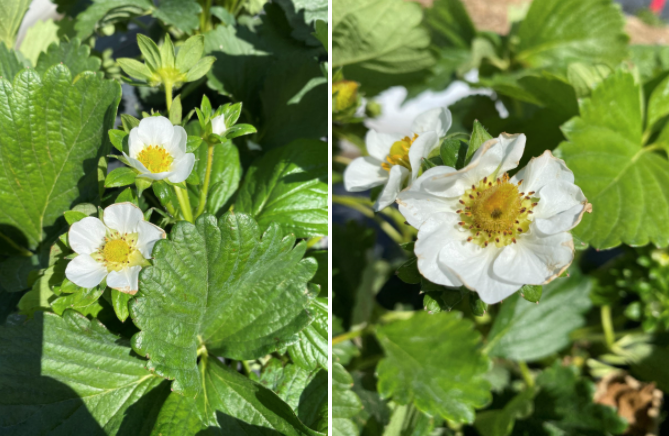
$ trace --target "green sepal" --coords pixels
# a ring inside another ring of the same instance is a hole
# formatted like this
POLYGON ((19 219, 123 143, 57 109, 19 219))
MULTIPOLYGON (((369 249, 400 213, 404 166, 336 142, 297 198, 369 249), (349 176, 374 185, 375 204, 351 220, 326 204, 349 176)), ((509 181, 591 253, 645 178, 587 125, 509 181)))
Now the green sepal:
POLYGON ((488 308, 488 304, 482 301, 477 292, 469 292, 469 305, 472 312, 475 316, 483 316, 486 312, 488 308))
POLYGON ((126 114, 121 114, 121 117, 122 125, 125 131, 129 133, 131 129, 139 126, 140 120, 136 118, 133 116, 126 114))
POLYGON ((465 164, 466 165, 470 162, 473 155, 484 143, 492 138, 492 137, 478 120, 475 120, 471 136, 470 138, 468 150, 466 155, 465 164))
POLYGON ((541 300, 542 292, 543 287, 540 285, 524 285, 519 291, 522 297, 526 300, 533 303, 537 303, 541 300))
POLYGON ((88 215, 82 212, 78 211, 74 211, 70 210, 72 211, 67 211, 63 214, 68 224, 71 225, 83 219, 84 218, 88 217, 88 215))
POLYGON ((231 139, 245 135, 256 133, 257 129, 253 126, 248 124, 240 124, 228 128, 225 133, 225 138, 231 139))
POLYGON ((396 274, 403 282, 411 284, 417 284, 421 282, 422 277, 418 269, 417 264, 417 258, 414 256, 409 259, 405 262, 397 269, 396 274))
POLYGON ((126 131, 113 129, 108 131, 109 138, 112 144, 118 151, 123 152, 128 150, 124 150, 124 139, 130 134, 126 131))
POLYGON ((117 316, 120 321, 123 322, 128 318, 129 314, 128 302, 134 297, 128 293, 124 293, 114 289, 111 290, 112 305, 117 316))
POLYGON ((182 107, 180 95, 179 95, 175 98, 174 98, 171 106, 169 110, 169 118, 170 122, 174 125, 180 125, 182 120, 182 107))
POLYGON ((137 34, 137 41, 139 48, 143 55, 146 63, 153 73, 155 72, 161 67, 162 63, 160 51, 158 47, 154 41, 150 38, 142 34, 137 34))
POLYGON ((137 174, 134 170, 128 167, 122 167, 114 170, 108 174, 105 180, 105 187, 107 188, 120 187, 129 185, 135 182, 137 174))
POLYGON ((137 189, 137 193, 138 197, 141 197, 144 190, 145 190, 152 186, 153 182, 153 180, 143 177, 136 177, 134 181, 137 189))
POLYGON ((198 136, 188 136, 187 139, 186 152, 189 153, 193 153, 200 147, 203 142, 202 138, 198 136))

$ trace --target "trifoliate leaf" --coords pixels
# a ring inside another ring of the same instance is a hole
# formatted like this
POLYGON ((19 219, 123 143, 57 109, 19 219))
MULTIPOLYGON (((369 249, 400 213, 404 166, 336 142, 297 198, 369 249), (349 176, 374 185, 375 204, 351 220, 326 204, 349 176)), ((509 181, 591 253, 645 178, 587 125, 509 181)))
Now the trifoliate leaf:
POLYGON ((159 415, 152 434, 164 436, 190 436, 210 434, 242 435, 251 434, 262 436, 282 435, 289 436, 322 436, 323 434, 310 429, 297 418, 291 407, 269 389, 224 366, 215 359, 204 359, 200 362, 198 373, 203 391, 202 398, 197 400, 174 393, 169 396, 159 415))
POLYGON ((5 47, 10 48, 14 48, 15 38, 25 14, 30 6, 31 0, 12 0, 0 2, 0 17, 4 17, 0 21, 0 44, 4 43, 5 47))
POLYGON ((558 152, 568 166, 574 173, 576 183, 592 205, 593 212, 584 216, 582 222, 572 231, 580 240, 600 249, 614 247, 622 243, 637 246, 645 245, 651 242, 659 246, 666 246, 669 242, 669 227, 664 225, 669 219, 669 194, 663 187, 669 185, 669 164, 664 156, 650 152, 652 148, 644 147, 643 128, 644 113, 640 88, 630 72, 618 71, 602 81, 592 93, 591 98, 580 101, 580 116, 572 119, 561 127, 568 141, 560 144, 558 152))
POLYGON ((41 241, 58 235, 64 224, 63 212, 70 209, 72 202, 92 201, 98 194, 97 161, 110 150, 106 132, 112 127, 121 94, 120 84, 90 73, 82 74, 74 84, 70 72, 63 64, 48 69, 41 78, 35 70, 26 70, 17 75, 13 83, 0 79, 0 131, 5 132, 0 137, 0 167, 5 168, 0 173, 0 223, 3 235, 18 245, 30 249, 35 249, 41 241))
POLYGON ((130 305, 133 322, 142 330, 132 338, 133 348, 140 354, 149 358, 148 367, 164 377, 176 379, 172 388, 193 398, 200 388, 196 364, 198 347, 204 345, 208 351, 220 356, 236 359, 253 359, 296 342, 297 333, 311 321, 306 308, 309 299, 307 284, 316 270, 315 260, 303 258, 306 243, 295 244, 295 237, 284 237, 276 224, 270 226, 262 237, 255 221, 249 215, 228 213, 217 221, 212 215, 205 214, 198 219, 195 225, 182 221, 173 226, 169 240, 160 240, 153 249, 154 265, 143 269, 140 275, 140 291, 130 305))
POLYGON ((343 0, 333 3, 332 20, 332 50, 333 68, 346 67, 346 77, 364 84, 373 83, 372 76, 382 82, 376 84, 375 88, 384 89, 393 84, 398 84, 408 75, 420 76, 422 72, 434 64, 434 58, 428 49, 430 38, 428 31, 420 26, 423 16, 419 4, 398 0, 343 0))
POLYGON ((491 362, 480 350, 481 336, 474 330, 472 321, 462 319, 461 314, 457 312, 429 314, 425 312, 417 312, 407 320, 395 322, 377 327, 377 337, 386 355, 377 366, 379 394, 401 404, 413 403, 420 411, 432 415, 438 415, 453 422, 472 423, 475 416, 474 409, 484 407, 491 399, 489 382, 483 378, 491 362))
POLYGON ((161 0, 157 8, 153 12, 153 16, 157 18, 167 25, 171 25, 186 33, 190 33, 197 28, 199 24, 198 15, 202 10, 201 6, 194 0, 161 0))
POLYGON ((362 405, 359 398, 351 389, 353 385, 353 380, 350 375, 342 365, 338 363, 333 363, 332 368, 332 409, 331 413, 332 419, 332 423, 331 436, 346 436, 358 434, 358 431, 351 418, 361 411, 362 405))
POLYGON ((319 367, 327 370, 328 364, 328 304, 326 298, 319 298, 312 301, 307 309, 313 317, 313 322, 299 333, 299 341, 288 348, 289 355, 295 364, 305 370, 313 371, 319 367))
POLYGON ((519 40, 516 59, 531 68, 558 68, 565 69, 570 62, 584 61, 590 64, 603 63, 614 66, 625 59, 628 38, 624 31, 625 21, 619 6, 608 0, 544 0, 532 2, 529 11, 519 27, 517 35, 519 40))
POLYGON ((517 293, 505 300, 489 334, 487 347, 489 356, 502 357, 513 360, 536 361, 561 350, 570 344, 569 333, 585 324, 584 315, 591 306, 589 295, 593 281, 581 275, 577 270, 572 269, 570 278, 559 278, 547 285, 543 285, 543 294, 539 304, 526 301, 517 293))
POLYGON ((321 141, 307 140, 297 140, 286 146, 270 151, 254 162, 247 172, 237 195, 235 210, 251 214, 262 228, 266 228, 273 223, 279 225, 285 234, 293 233, 298 238, 326 235, 328 231, 327 218, 327 145, 321 141))
POLYGON ((51 433, 56 429, 62 434, 117 435, 122 427, 133 421, 138 424, 145 411, 144 398, 159 404, 162 400, 151 396, 164 388, 159 386, 163 380, 147 371, 145 367, 146 362, 133 356, 130 348, 118 344, 118 338, 108 332, 100 322, 88 319, 72 311, 66 311, 62 317, 51 313, 36 313, 34 319, 20 326, 0 328, 0 390, 3 394, 0 398, 0 430, 3 434, 19 436, 51 433))

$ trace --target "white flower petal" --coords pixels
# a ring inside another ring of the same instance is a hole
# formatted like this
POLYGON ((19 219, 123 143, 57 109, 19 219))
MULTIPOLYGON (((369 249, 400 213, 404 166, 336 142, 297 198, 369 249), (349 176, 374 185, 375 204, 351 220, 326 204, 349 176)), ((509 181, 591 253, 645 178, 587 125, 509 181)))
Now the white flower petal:
POLYGON ((394 165, 389 172, 388 181, 378 197, 373 209, 378 212, 394 203, 398 195, 410 178, 411 172, 404 166, 394 165))
POLYGON ((86 217, 72 225, 68 234, 69 244, 75 253, 89 255, 97 251, 104 241, 106 233, 106 227, 98 218, 92 217, 86 217))
POLYGON ((463 284, 451 270, 442 266, 438 261, 439 254, 445 242, 451 240, 459 241, 467 237, 456 228, 457 224, 457 215, 453 214, 434 214, 421 226, 418 235, 414 250, 418 260, 417 263, 420 273, 431 282, 446 286, 453 286, 457 287, 463 284))
POLYGON ((397 197, 396 202, 398 203, 400 211, 410 225, 418 229, 429 216, 436 213, 452 213, 456 211, 457 200, 448 199, 425 192, 421 187, 423 181, 443 174, 447 174, 457 171, 453 168, 444 166, 438 166, 428 170, 422 175, 407 189, 401 192, 397 197))
POLYGON ((143 221, 144 217, 141 209, 132 203, 127 202, 126 202, 109 205, 104 211, 103 219, 106 226, 123 234, 139 232, 139 223, 143 221))
POLYGON ((122 152, 123 156, 129 161, 131 167, 137 170, 142 174, 150 174, 150 172, 140 161, 136 159, 131 157, 124 152, 122 152))
POLYGON ((534 210, 535 222, 537 229, 545 235, 548 235, 567 231, 575 227, 580 221, 584 212, 591 210, 591 206, 587 201, 580 188, 572 183, 564 181, 556 181, 543 186, 536 194, 540 199, 534 210))
POLYGON ((140 174, 136 177, 141 177, 153 180, 162 180, 167 179, 173 175, 173 171, 167 171, 169 172, 153 173, 149 172, 140 174))
POLYGON ((167 238, 164 230, 147 221, 141 221, 139 224, 139 228, 138 233, 139 235, 136 247, 146 259, 150 259, 152 256, 152 251, 155 244, 158 240, 167 238))
POLYGON ((432 151, 440 145, 439 138, 436 132, 430 131, 419 136, 413 143, 409 151, 409 159, 412 170, 412 180, 415 180, 418 176, 421 166, 422 160, 427 158, 432 151))
POLYGON ((369 130, 366 135, 365 140, 367 151, 369 155, 377 159, 381 162, 385 160, 388 155, 393 144, 403 138, 402 136, 394 134, 380 133, 373 130, 369 130))
POLYGON ((171 149, 167 149, 171 153, 174 160, 178 160, 183 157, 186 152, 187 146, 187 133, 183 127, 179 126, 174 126, 174 133, 171 142, 171 149))
POLYGON ((452 125, 452 116, 450 111, 446 108, 434 108, 419 115, 414 121, 412 127, 412 131, 420 136, 423 133, 430 131, 436 132, 438 137, 439 138, 443 138, 452 125))
POLYGON ((350 192, 358 192, 365 191, 371 188, 385 183, 389 177, 389 171, 384 170, 381 166, 381 161, 371 156, 355 158, 346 168, 343 175, 345 189, 350 192))
POLYGON ((497 303, 517 291, 522 285, 505 282, 493 272, 493 264, 501 249, 493 246, 483 247, 471 242, 447 241, 439 254, 439 262, 454 272, 467 288, 477 292, 482 300, 488 304, 497 303))
POLYGON ((85 288, 92 288, 100 284, 107 274, 107 270, 102 264, 97 262, 90 256, 86 254, 80 254, 68 263, 65 273, 67 279, 78 286, 85 288))
POLYGON ((142 143, 147 146, 152 145, 165 145, 170 143, 174 132, 174 128, 171 122, 167 118, 160 116, 155 117, 148 117, 141 120, 139 126, 135 129, 138 129, 138 136, 142 143))
POLYGON ((504 280, 522 285, 527 284, 538 285, 546 283, 558 276, 572 263, 574 255, 574 248, 571 233, 565 232, 541 238, 531 227, 529 233, 518 239, 517 244, 511 244, 505 247, 495 261, 493 267, 494 273, 504 280))
POLYGON ((134 266, 132 267, 124 268, 119 271, 111 271, 107 278, 107 284, 110 288, 133 295, 138 291, 138 278, 141 267, 139 266, 134 266))
POLYGON ((456 172, 439 175, 423 182, 422 186, 425 191, 438 195, 452 198, 461 196, 465 191, 485 177, 492 176, 495 172, 499 175, 517 166, 524 150, 526 135, 511 135, 503 134, 498 137, 485 142, 476 152, 467 166, 456 172))
POLYGON ((173 163, 171 172, 168 178, 170 182, 175 183, 180 183, 187 179, 190 175, 194 167, 195 157, 193 153, 185 153, 183 157, 173 163))
MULTIPOLYGON (((149 144, 144 144, 139 136, 139 129, 140 128, 136 127, 131 130, 129 136, 129 155, 134 158, 136 158, 143 148, 149 144)), ((124 156, 128 157, 123 151, 124 156)))
POLYGON ((569 170, 563 160, 557 158, 552 155, 551 151, 547 150, 541 156, 532 158, 528 164, 511 178, 511 182, 517 184, 520 180, 524 180, 520 188, 525 192, 538 191, 546 184, 556 181, 564 181, 570 183, 574 183, 574 176, 571 170, 569 170))
POLYGON ((212 130, 213 133, 218 135, 222 135, 227 129, 225 122, 225 118, 224 115, 219 115, 211 120, 212 130))

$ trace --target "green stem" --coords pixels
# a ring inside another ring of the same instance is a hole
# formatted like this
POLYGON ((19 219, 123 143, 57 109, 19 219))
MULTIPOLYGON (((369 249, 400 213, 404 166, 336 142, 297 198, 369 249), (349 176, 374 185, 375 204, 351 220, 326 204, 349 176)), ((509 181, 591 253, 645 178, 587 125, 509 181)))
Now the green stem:
POLYGON ((173 91, 173 86, 171 82, 165 81, 164 82, 166 100, 166 104, 168 115, 170 110, 173 99, 172 95, 173 91))
POLYGON ((192 223, 194 222, 192 211, 188 194, 187 189, 183 187, 174 186, 175 193, 179 202, 179 203, 184 220, 188 221, 192 223))
POLYGON ((527 366, 526 362, 522 361, 519 361, 518 364, 521 374, 528 388, 533 388, 535 383, 531 373, 528 366, 527 366))
POLYGON ((206 204, 207 198, 211 175, 211 171, 213 160, 214 144, 208 143, 208 147, 207 162, 206 168, 205 177, 200 195, 198 207, 195 217, 199 217, 204 211, 206 204))
POLYGON ((5 235, 1 233, 0 234, 0 238, 4 239, 5 240, 15 249, 23 256, 29 257, 33 255, 34 254, 30 251, 22 247, 17 244, 11 239, 5 235))
POLYGON ((244 371, 245 375, 249 376, 251 373, 252 372, 250 366, 247 361, 243 360, 241 361, 244 371))
POLYGON ((372 209, 359 203, 355 198, 346 196, 334 195, 332 197, 333 203, 337 203, 348 207, 358 211, 367 217, 376 221, 385 233, 398 244, 405 242, 404 237, 389 223, 375 215, 372 209))
POLYGON ((607 305, 601 307, 601 318, 602 328, 604 332, 605 337, 607 346, 610 350, 612 348, 615 342, 615 332, 613 326, 611 315, 611 307, 607 305))
POLYGON ((368 334, 372 333, 374 330, 374 326, 371 325, 362 329, 352 331, 338 335, 332 339, 332 344, 333 346, 342 342, 362 336, 368 334))

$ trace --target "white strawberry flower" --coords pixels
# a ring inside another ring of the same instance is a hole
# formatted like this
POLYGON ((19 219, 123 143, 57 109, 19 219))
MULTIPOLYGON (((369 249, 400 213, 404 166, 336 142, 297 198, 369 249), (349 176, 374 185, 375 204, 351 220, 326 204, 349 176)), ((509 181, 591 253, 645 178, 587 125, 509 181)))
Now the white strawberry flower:
POLYGON ((123 153, 129 164, 141 174, 137 177, 143 177, 155 180, 161 180, 166 179, 173 183, 180 183, 187 179, 194 167, 195 157, 193 153, 186 153, 187 135, 185 130, 180 126, 175 126, 165 117, 146 117, 140 121, 139 126, 132 129, 129 135, 129 154, 123 153))
POLYGON ((219 115, 212 119, 211 122, 212 127, 212 131, 214 134, 221 135, 225 133, 227 129, 227 128, 224 115, 219 115))
POLYGON ((427 171, 398 196, 399 210, 411 225, 418 229, 415 251, 420 273, 432 282, 447 286, 464 286, 478 293, 481 299, 488 304, 497 303, 515 292, 525 284, 537 285, 546 284, 562 274, 573 261, 574 251, 573 239, 569 231, 579 223, 584 213, 592 209, 579 187, 574 184, 574 176, 562 160, 555 158, 549 150, 531 162, 510 179, 506 172, 517 167, 525 147, 526 135, 503 135, 485 142, 473 156, 470 164, 460 170, 445 166, 434 167, 427 171))
POLYGON ((78 254, 67 266, 65 273, 68 280, 81 287, 92 288, 100 284, 106 276, 108 287, 133 295, 138 291, 138 278, 141 267, 148 266, 154 244, 159 240, 166 237, 165 232, 160 228, 146 221, 140 208, 131 203, 126 202, 111 205, 104 210, 103 220, 93 217, 87 217, 73 224, 68 233, 69 243, 74 252, 78 254))
POLYGON ((374 206, 375 211, 382 210, 394 202, 398 193, 418 177, 423 157, 427 158, 433 150, 439 146, 441 138, 445 136, 452 123, 451 112, 445 108, 436 108, 425 112, 417 117, 413 122, 411 136, 400 137, 400 135, 379 133, 373 130, 369 130, 366 136, 366 145, 369 155, 357 158, 346 168, 343 176, 346 190, 350 192, 361 192, 380 185, 385 185, 374 206))

